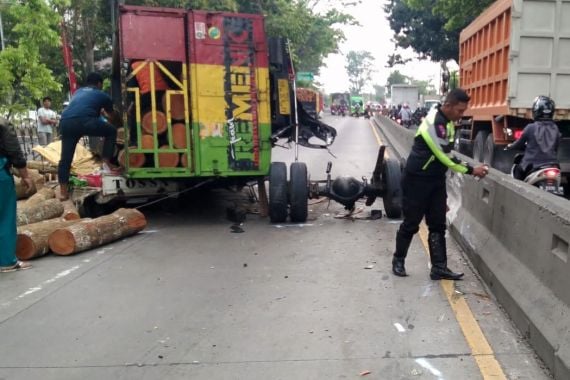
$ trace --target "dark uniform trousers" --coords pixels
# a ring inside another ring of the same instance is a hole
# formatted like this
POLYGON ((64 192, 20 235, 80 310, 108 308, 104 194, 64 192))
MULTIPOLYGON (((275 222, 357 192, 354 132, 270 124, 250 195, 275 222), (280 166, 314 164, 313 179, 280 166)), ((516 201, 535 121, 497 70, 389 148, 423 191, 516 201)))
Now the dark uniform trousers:
POLYGON ((419 226, 425 215, 426 221, 430 234, 436 234, 444 236, 446 228, 446 205, 447 201, 446 178, 442 177, 416 176, 405 172, 402 180, 403 202, 403 211, 404 219, 398 231, 397 238, 397 246, 395 256, 401 258, 405 258, 410 243, 413 237, 419 230, 419 226))

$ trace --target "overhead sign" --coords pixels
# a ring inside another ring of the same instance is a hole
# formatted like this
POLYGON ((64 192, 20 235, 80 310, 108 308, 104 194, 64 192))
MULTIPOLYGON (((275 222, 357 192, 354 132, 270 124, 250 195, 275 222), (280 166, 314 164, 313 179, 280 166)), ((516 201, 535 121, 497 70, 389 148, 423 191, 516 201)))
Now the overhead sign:
POLYGON ((314 74, 311 72, 298 72, 296 75, 297 80, 300 81, 313 81, 314 79, 314 74))

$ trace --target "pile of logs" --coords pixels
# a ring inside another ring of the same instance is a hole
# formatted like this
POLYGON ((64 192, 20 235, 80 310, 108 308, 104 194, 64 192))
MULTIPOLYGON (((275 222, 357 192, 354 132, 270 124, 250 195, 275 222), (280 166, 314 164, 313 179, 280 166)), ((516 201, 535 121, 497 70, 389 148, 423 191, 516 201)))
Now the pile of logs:
MULTIPOLYGON (((146 219, 142 213, 134 209, 120 209, 109 215, 93 219, 81 218, 72 200, 61 202, 56 197, 56 193, 53 189, 46 187, 40 182, 36 182, 36 188, 26 195, 33 194, 26 200, 18 201, 17 210, 17 237, 16 256, 21 260, 27 260, 43 256, 50 252, 59 255, 69 255, 98 247, 137 233, 144 229, 146 225, 146 219)), ((27 194, 22 188, 22 196, 27 194)))
MULTIPOLYGON (((142 114, 141 123, 141 146, 129 144, 129 149, 155 149, 155 144, 158 151, 158 167, 165 168, 172 168, 181 166, 186 167, 188 163, 188 157, 184 154, 172 152, 165 152, 172 146, 173 149, 186 149, 188 146, 188 130, 184 121, 185 117, 184 97, 183 94, 170 94, 170 114, 171 129, 172 133, 168 133, 168 118, 166 114, 166 101, 167 95, 165 94, 162 99, 162 109, 155 112, 154 119, 152 112, 147 110, 142 114), (156 129, 157 141, 154 138, 154 133, 156 129)), ((129 152, 128 156, 128 166, 131 168, 154 167, 154 156, 151 154, 129 152)), ((127 161, 125 149, 127 142, 124 137, 124 129, 118 135, 117 143, 120 148, 117 155, 117 162, 123 167, 127 167, 127 161)))

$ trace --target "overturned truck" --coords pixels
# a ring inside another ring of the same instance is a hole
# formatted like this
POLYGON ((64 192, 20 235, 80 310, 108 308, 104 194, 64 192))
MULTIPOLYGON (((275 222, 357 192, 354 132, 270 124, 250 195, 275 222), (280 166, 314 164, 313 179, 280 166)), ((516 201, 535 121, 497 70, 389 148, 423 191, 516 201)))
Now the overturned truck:
POLYGON ((269 176, 269 215, 272 222, 283 222, 289 217, 294 222, 306 221, 309 186, 306 164, 299 162, 292 163, 288 182, 286 164, 271 162, 271 149, 282 138, 310 148, 326 148, 334 142, 337 130, 311 116, 295 98, 293 68, 286 44, 281 38, 266 38, 263 17, 259 15, 117 5, 114 9, 115 24, 112 90, 116 108, 123 113, 124 137, 118 140, 116 160, 124 169, 124 175, 103 175, 101 190, 84 201, 94 207, 135 198, 152 198, 193 188, 207 182, 222 186, 243 186, 256 180, 262 187, 269 176))

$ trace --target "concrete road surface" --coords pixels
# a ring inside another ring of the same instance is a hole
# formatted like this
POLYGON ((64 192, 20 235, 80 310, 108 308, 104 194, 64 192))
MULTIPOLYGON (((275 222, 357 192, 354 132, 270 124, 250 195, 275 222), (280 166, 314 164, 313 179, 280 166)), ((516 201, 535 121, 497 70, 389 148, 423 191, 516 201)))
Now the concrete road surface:
MULTIPOLYGON (((541 364, 483 286, 453 242, 449 242, 450 267, 467 272, 464 282, 431 282, 426 251, 420 238, 414 238, 407 264, 409 278, 397 278, 389 272, 398 220, 367 220, 371 209, 383 209, 380 199, 370 209, 359 203, 353 219, 336 218, 345 212, 339 204, 311 200, 308 223, 273 225, 256 214, 257 205, 249 202, 247 192, 216 191, 205 194, 193 194, 184 204, 144 209, 150 223, 145 233, 71 258, 50 256, 35 261, 32 270, 0 275, 0 379, 47 380, 86 379, 361 379, 549 379, 541 364), (226 218, 226 209, 237 204, 247 207, 251 212, 238 232, 226 218)), ((331 151, 339 158, 335 159, 325 151, 301 149, 300 159, 308 163, 312 179, 324 179, 327 160, 333 160, 333 175, 371 176, 379 142, 368 119, 329 117, 324 120, 338 128, 339 135, 331 151)), ((274 160, 292 162, 293 150, 275 150, 274 160)))

